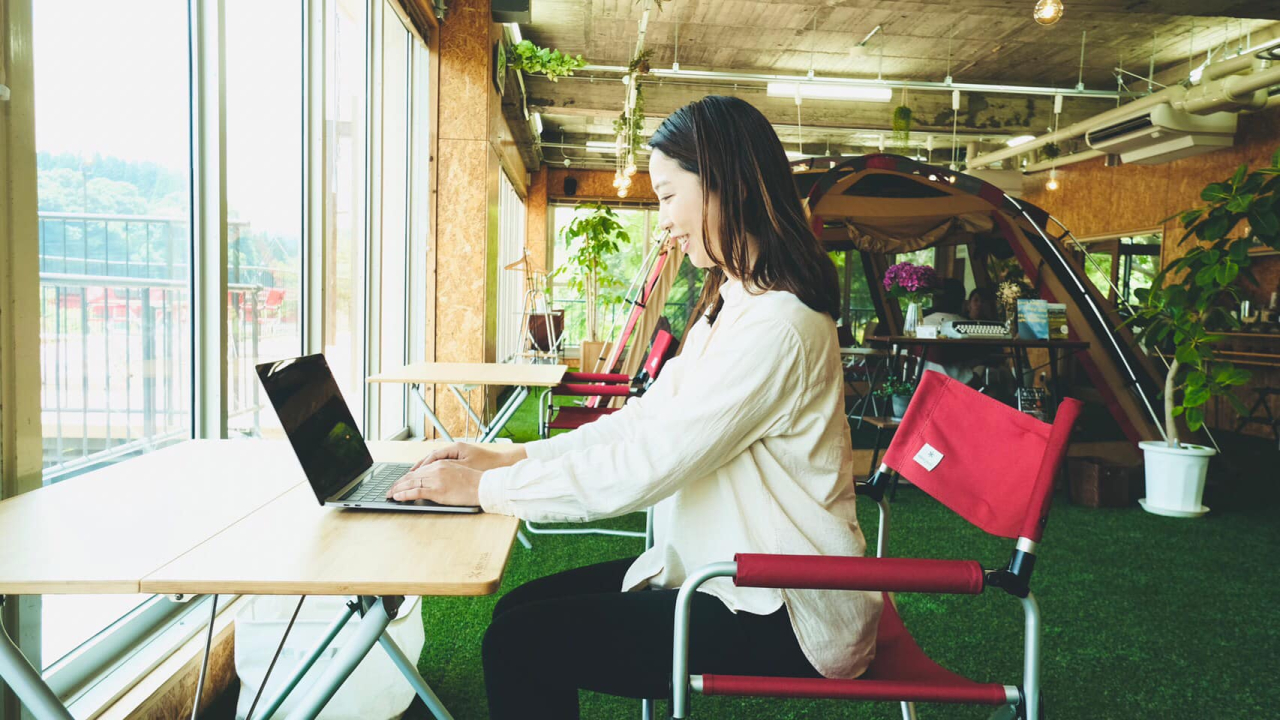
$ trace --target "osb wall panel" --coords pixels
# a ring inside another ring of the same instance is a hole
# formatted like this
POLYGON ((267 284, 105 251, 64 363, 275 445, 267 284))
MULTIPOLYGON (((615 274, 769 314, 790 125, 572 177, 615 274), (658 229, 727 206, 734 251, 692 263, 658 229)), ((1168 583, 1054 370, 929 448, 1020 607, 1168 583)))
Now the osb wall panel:
POLYGON ((490 90, 490 4, 488 0, 456 0, 450 3, 447 20, 441 30, 439 52, 440 73, 439 116, 438 126, 440 140, 451 139, 485 140, 488 132, 488 102, 490 90))
MULTIPOLYGON (((1050 212, 1079 238, 1158 228, 1164 229, 1163 262, 1167 264, 1187 251, 1191 243, 1179 244, 1184 232, 1176 220, 1162 221, 1183 210, 1201 206, 1200 192, 1207 184, 1228 179, 1242 162, 1254 169, 1266 164, 1280 145, 1280 108, 1261 113, 1241 116, 1235 147, 1156 166, 1127 165, 1107 169, 1100 159, 1058 168, 1059 190, 1045 191, 1048 173, 1040 173, 1024 180, 1024 198, 1050 212)), ((1259 285, 1242 284, 1242 295, 1261 305, 1269 302, 1271 293, 1280 288, 1280 255, 1256 255, 1253 270, 1259 285)), ((1257 388, 1280 387, 1280 369, 1254 365, 1242 365, 1254 374, 1253 380, 1241 395, 1248 407, 1255 402, 1257 388)), ((1210 406, 1208 419, 1211 427, 1235 429, 1239 418, 1227 402, 1215 400, 1210 406)), ((1246 339, 1232 349, 1280 354, 1280 341, 1270 341, 1268 349, 1254 347, 1261 341, 1246 339)), ((1270 431, 1263 426, 1249 425, 1244 432, 1269 437, 1270 431)), ((1280 402, 1273 401, 1272 412, 1280 416, 1280 402)))
MULTIPOLYGON (((548 168, 548 196, 554 200, 570 199, 577 200, 618 200, 617 189, 611 185, 615 174, 609 171, 548 168), (567 177, 574 177, 578 183, 575 194, 570 197, 564 193, 564 182, 567 177)), ((650 180, 647 172, 638 172, 632 178, 633 183, 626 199, 631 201, 658 200, 650 184, 650 180)))
MULTIPOLYGON (((485 309, 486 290, 485 279, 489 193, 486 178, 488 170, 489 147, 486 140, 462 140, 441 138, 439 142, 436 262, 436 360, 440 362, 480 362, 484 361, 485 309)), ((436 388, 437 413, 451 432, 462 428, 465 415, 446 388, 436 388)))
POLYGON ((542 169, 532 175, 532 180, 526 200, 526 239, 525 246, 534 265, 544 271, 549 271, 547 263, 548 247, 548 169, 542 169))

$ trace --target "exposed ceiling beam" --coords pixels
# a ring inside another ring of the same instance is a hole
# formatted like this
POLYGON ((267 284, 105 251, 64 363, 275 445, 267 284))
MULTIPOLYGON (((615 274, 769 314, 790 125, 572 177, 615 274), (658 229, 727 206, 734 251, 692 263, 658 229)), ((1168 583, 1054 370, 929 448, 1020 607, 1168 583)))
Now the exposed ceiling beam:
MULTIPOLYGON (((1053 125, 1053 98, 962 93, 958 128, 963 131, 986 131, 996 134, 1038 134, 1053 125)), ((573 116, 611 118, 619 115, 626 86, 618 82, 563 79, 556 83, 538 78, 527 78, 528 104, 531 112, 573 116)), ((693 87, 658 81, 644 83, 645 115, 652 117, 664 117, 691 101, 708 94, 724 94, 744 99, 762 111, 772 124, 796 126, 797 108, 793 99, 767 97, 762 87, 693 87)), ((890 129, 893 108, 902 101, 900 93, 889 103, 806 100, 800 108, 800 123, 807 127, 890 129)), ((943 93, 912 92, 907 103, 913 110, 913 130, 941 133, 952 131, 951 96, 943 93)), ((1071 97, 1065 105, 1060 124, 1067 124, 1115 107, 1114 101, 1071 97)))

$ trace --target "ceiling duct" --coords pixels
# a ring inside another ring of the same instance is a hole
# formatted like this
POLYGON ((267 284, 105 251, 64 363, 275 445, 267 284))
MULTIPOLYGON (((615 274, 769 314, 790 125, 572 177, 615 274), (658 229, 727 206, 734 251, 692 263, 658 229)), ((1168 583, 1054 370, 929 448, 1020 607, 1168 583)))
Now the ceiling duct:
POLYGON ((493 20, 500 23, 531 23, 531 6, 532 0, 492 0, 491 9, 493 20))
POLYGON ((1166 103, 1154 106, 1126 119, 1089 130, 1085 135, 1086 142, 1092 149, 1118 155, 1125 164, 1158 164, 1232 146, 1237 126, 1237 114, 1229 112, 1218 112, 1201 116, 1178 110, 1166 103))

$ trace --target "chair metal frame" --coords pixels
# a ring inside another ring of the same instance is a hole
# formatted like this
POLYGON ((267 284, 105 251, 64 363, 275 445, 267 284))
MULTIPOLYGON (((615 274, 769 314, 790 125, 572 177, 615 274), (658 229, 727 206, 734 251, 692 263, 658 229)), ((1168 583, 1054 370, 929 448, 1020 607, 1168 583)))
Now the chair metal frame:
POLYGON ((875 558, 737 555, 734 561, 708 564, 692 572, 677 594, 673 643, 671 718, 688 718, 691 691, 706 694, 825 698, 871 700, 899 700, 905 720, 915 719, 914 701, 993 705, 1002 717, 1039 720, 1043 717, 1041 682, 1041 619, 1038 604, 1029 587, 1041 530, 1052 488, 1052 475, 1065 457, 1067 438, 1080 410, 1080 402, 1068 399, 1061 405, 1044 446, 1029 505, 1008 564, 1000 569, 984 569, 974 561, 945 561, 885 558, 890 513, 883 495, 896 471, 886 461, 858 492, 875 500, 881 510, 875 558), (1002 589, 1019 600, 1025 619, 1023 676, 1019 685, 974 682, 963 694, 953 686, 948 690, 928 681, 851 679, 847 680, 743 677, 689 675, 688 667, 691 602, 697 589, 707 580, 728 576, 738 584, 759 587, 800 587, 818 589, 879 591, 885 594, 886 610, 895 612, 894 592, 979 594, 989 587, 1002 589), (802 561, 810 569, 794 573, 798 561, 802 561), (920 568, 945 571, 932 577, 920 568), (1031 517, 1039 507, 1039 526, 1031 517), (797 584, 795 575, 808 574, 797 584), (714 693, 709 686, 713 680, 717 686, 714 693))

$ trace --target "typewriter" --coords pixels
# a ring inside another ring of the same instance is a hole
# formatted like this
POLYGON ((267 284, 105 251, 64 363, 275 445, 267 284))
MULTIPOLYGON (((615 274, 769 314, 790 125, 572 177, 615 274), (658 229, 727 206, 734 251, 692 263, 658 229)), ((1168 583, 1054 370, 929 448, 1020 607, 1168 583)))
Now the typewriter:
POLYGON ((941 325, 940 335, 943 337, 960 339, 975 338, 1005 338, 1009 337, 1009 331, 1003 323, 980 321, 946 321, 941 325))

